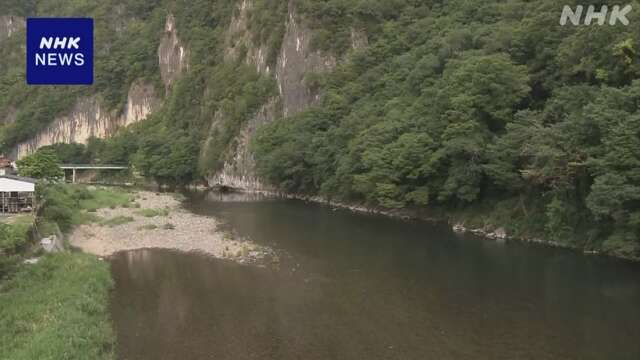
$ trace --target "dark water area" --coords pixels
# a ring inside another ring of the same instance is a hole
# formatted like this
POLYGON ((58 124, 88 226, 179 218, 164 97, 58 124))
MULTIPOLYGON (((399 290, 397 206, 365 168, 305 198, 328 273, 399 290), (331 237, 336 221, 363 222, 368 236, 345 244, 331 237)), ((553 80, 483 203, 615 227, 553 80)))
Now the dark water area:
POLYGON ((612 259, 584 256, 567 251, 517 243, 503 244, 455 234, 445 226, 354 213, 299 201, 266 199, 255 196, 208 194, 193 194, 186 204, 191 211, 220 218, 235 235, 274 248, 280 255, 280 262, 262 267, 213 259, 206 256, 159 250, 142 250, 117 254, 112 260, 112 270, 116 284, 111 304, 120 359, 438 359, 640 359, 640 265, 612 259))

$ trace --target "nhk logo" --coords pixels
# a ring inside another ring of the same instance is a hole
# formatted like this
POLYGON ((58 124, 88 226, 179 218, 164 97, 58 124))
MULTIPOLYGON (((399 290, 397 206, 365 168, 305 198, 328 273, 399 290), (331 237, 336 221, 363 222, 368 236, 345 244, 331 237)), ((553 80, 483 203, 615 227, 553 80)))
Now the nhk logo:
POLYGON ((575 26, 583 25, 588 26, 595 23, 601 26, 607 24, 613 26, 619 23, 626 26, 629 25, 629 21, 627 17, 633 9, 632 5, 627 5, 623 7, 619 5, 615 5, 610 9, 607 5, 603 5, 598 12, 595 6, 593 5, 588 6, 585 16, 583 17, 585 7, 582 5, 578 5, 575 9, 568 5, 565 5, 562 12, 560 20, 560 25, 564 26, 568 24, 568 22, 575 26))
POLYGON ((93 19, 87 18, 27 18, 27 84, 93 84, 93 19))

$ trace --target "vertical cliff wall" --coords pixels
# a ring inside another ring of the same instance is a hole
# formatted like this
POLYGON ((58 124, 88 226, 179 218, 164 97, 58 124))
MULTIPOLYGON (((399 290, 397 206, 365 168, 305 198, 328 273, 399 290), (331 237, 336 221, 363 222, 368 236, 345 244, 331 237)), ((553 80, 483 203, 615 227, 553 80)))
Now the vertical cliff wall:
POLYGON ((105 138, 113 134, 119 128, 136 122, 145 118, 160 104, 155 95, 153 86, 137 80, 132 85, 128 94, 128 100, 124 110, 120 115, 117 110, 106 111, 97 96, 84 97, 77 100, 74 106, 68 114, 57 118, 45 129, 29 140, 19 144, 14 148, 13 157, 19 159, 35 151, 40 147, 57 143, 86 143, 88 139, 92 137, 105 138))
MULTIPOLYGON (((266 56, 268 49, 263 45, 254 43, 247 27, 248 13, 254 4, 249 0, 243 0, 227 31, 225 57, 226 61, 236 61, 240 53, 239 49, 246 49, 245 61, 256 68, 261 73, 276 78, 279 95, 261 107, 257 113, 244 124, 239 136, 228 151, 227 159, 222 169, 208 176, 209 185, 219 185, 250 190, 258 190, 266 188, 256 175, 254 158, 249 148, 252 138, 259 127, 280 117, 292 116, 318 101, 321 96, 305 86, 304 77, 310 73, 320 73, 332 70, 337 62, 335 57, 312 50, 310 44, 312 33, 296 11, 294 1, 289 1, 286 23, 286 30, 275 66, 271 68, 267 63, 266 56)), ((214 117, 212 129, 224 114, 218 112, 214 117)))
MULTIPOLYGON (((79 98, 71 110, 66 114, 56 118, 42 131, 30 139, 17 145, 12 152, 13 158, 20 158, 35 151, 40 147, 57 143, 86 143, 90 137, 105 138, 110 136, 116 132, 118 128, 129 125, 144 119, 161 105, 161 99, 157 95, 153 85, 142 80, 136 80, 130 86, 125 107, 117 110, 106 110, 97 95, 79 98)), ((188 67, 188 50, 178 37, 174 16, 170 13, 166 19, 165 30, 158 47, 158 58, 161 78, 167 89, 175 82, 188 67)), ((24 26, 24 20, 4 16, 0 18, 0 40, 7 34, 17 31, 24 26)), ((15 120, 15 112, 9 111, 7 116, 1 121, 5 123, 15 120)))
POLYGON ((188 66, 188 52, 186 48, 182 43, 178 37, 175 21, 173 14, 169 14, 166 20, 164 33, 160 42, 158 49, 158 54, 161 76, 163 82, 168 89, 188 66))
POLYGON ((15 16, 10 16, 4 15, 0 17, 0 42, 13 34, 18 31, 19 31, 25 27, 25 19, 21 17, 15 16))

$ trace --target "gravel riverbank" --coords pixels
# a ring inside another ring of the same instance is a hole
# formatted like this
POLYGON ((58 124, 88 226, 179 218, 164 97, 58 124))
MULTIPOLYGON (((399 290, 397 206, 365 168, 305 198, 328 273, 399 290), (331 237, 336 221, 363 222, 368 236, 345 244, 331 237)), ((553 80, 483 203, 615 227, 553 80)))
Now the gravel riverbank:
POLYGON ((183 209, 175 194, 142 191, 135 194, 136 199, 132 206, 115 208, 97 209, 95 215, 102 220, 79 226, 71 233, 69 240, 71 245, 98 256, 109 256, 120 251, 148 248, 158 248, 173 249, 190 252, 200 252, 219 258, 229 259, 241 262, 249 262, 261 259, 270 252, 266 249, 248 241, 235 240, 231 235, 220 230, 218 221, 213 218, 194 214, 183 209))

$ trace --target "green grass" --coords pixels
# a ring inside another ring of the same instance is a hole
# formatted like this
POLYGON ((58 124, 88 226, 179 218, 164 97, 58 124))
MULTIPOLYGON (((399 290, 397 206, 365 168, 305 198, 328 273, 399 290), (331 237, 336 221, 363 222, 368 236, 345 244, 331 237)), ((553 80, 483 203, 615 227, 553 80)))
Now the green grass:
POLYGON ((113 227, 134 221, 133 217, 127 216, 115 216, 115 217, 101 221, 101 225, 106 226, 113 227))
POLYGON ((107 360, 115 358, 113 349, 114 337, 108 315, 108 292, 112 285, 108 264, 99 260, 94 256, 78 253, 61 253, 46 256, 36 265, 22 265, 16 275, 3 286, 0 295, 0 359, 24 360, 39 359, 45 360, 70 359, 88 359, 107 360))
POLYGON ((133 202, 133 197, 131 193, 125 189, 114 187, 106 187, 96 188, 93 190, 89 190, 89 187, 77 186, 81 192, 85 193, 82 199, 80 199, 79 204, 82 209, 92 210, 102 208, 129 207, 130 203, 133 202))
POLYGON ((16 215, 6 218, 6 221, 4 223, 12 225, 25 225, 30 226, 32 225, 34 220, 34 216, 31 214, 23 214, 19 215, 16 215))
POLYGON ((116 187, 98 187, 78 185, 58 184, 45 186, 41 192, 43 208, 42 217, 47 221, 57 223, 62 231, 66 232, 70 231, 73 226, 100 221, 99 217, 95 215, 96 209, 105 208, 112 208, 128 206, 133 202, 133 195, 129 190, 116 187))
POLYGON ((0 224, 0 253, 12 253, 25 244, 29 238, 29 231, 33 224, 33 216, 16 216, 16 218, 0 224))
POLYGON ((147 208, 136 211, 136 214, 146 217, 167 216, 169 215, 169 210, 167 209, 160 209, 147 208))

